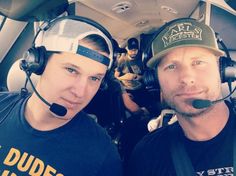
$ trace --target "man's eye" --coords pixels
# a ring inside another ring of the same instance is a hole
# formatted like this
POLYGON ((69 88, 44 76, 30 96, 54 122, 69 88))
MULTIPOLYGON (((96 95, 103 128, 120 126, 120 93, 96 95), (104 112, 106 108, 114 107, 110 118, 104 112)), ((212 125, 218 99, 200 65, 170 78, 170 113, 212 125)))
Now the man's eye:
POLYGON ((200 65, 204 63, 203 61, 199 60, 195 60, 193 63, 193 65, 200 65))
POLYGON ((92 76, 91 79, 93 81, 100 81, 102 78, 94 76, 92 76))
POLYGON ((172 70, 176 68, 176 65, 172 64, 168 65, 165 67, 165 70, 172 70))
POLYGON ((66 70, 70 73, 76 74, 77 72, 74 68, 66 67, 66 70))
POLYGON ((205 68, 208 64, 208 62, 204 60, 196 60, 194 61, 193 61, 192 65, 195 66, 201 67, 205 68))

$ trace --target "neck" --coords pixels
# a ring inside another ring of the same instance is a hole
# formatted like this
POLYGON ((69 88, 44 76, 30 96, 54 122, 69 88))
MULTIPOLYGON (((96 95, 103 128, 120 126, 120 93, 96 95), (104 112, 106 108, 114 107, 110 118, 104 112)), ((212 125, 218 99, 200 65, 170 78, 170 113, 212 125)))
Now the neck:
POLYGON ((69 122, 69 119, 61 119, 56 117, 50 112, 49 107, 45 104, 37 97, 35 93, 33 93, 33 94, 29 99, 26 105, 25 112, 25 117, 29 124, 34 128, 38 130, 45 131, 54 129, 59 127, 69 122))
POLYGON ((229 116, 229 110, 225 103, 224 102, 220 102, 211 107, 211 109, 196 117, 184 117, 183 115, 177 114, 178 121, 184 132, 186 137, 192 140, 197 141, 204 141, 209 140, 213 138, 218 134, 219 134, 226 124, 228 120, 229 116))

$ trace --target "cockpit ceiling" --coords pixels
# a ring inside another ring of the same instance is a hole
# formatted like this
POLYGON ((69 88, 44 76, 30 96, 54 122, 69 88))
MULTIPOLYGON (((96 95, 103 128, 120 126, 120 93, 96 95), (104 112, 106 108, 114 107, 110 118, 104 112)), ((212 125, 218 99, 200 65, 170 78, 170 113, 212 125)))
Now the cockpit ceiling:
POLYGON ((105 1, 84 0, 80 0, 76 2, 76 14, 84 16, 91 18, 105 26, 117 40, 121 43, 131 36, 136 36, 137 34, 150 32, 158 28, 166 22, 171 20, 175 18, 185 17, 189 17, 196 8, 198 6, 199 0, 180 0, 176 1, 170 0, 130 0, 126 1, 114 0, 105 1))

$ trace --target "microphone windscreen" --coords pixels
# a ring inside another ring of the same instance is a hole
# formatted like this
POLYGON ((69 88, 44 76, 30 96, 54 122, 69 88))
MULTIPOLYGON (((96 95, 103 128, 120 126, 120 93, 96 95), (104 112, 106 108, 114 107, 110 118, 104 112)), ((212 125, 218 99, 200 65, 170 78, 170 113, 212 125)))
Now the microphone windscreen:
POLYGON ((64 106, 54 103, 53 102, 49 109, 50 111, 59 116, 65 116, 67 112, 67 110, 64 106))
POLYGON ((212 102, 209 100, 200 99, 196 99, 192 101, 192 106, 197 109, 207 108, 208 107, 212 105, 212 102))

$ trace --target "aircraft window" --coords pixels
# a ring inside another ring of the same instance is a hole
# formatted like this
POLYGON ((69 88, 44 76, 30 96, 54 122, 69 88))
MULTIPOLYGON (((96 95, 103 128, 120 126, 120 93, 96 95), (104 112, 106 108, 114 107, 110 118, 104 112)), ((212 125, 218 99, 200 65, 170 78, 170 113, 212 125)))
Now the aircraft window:
POLYGON ((6 20, 6 17, 1 15, 0 16, 0 32, 6 20))
POLYGON ((236 34, 235 36, 236 30, 236 15, 229 12, 223 9, 216 6, 211 6, 211 9, 210 24, 216 32, 218 32, 229 50, 230 51, 236 51, 236 34))

